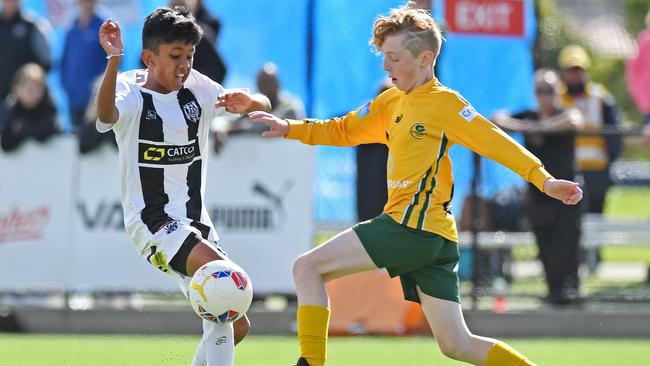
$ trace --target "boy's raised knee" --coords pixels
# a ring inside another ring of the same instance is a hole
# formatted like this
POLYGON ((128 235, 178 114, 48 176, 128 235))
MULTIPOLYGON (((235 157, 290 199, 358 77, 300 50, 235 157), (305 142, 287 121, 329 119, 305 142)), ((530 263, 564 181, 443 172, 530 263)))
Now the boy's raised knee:
POLYGON ((310 258, 308 254, 303 254, 296 259, 293 264, 293 275, 295 280, 299 279, 307 273, 313 272, 316 268, 315 269, 315 264, 310 258))

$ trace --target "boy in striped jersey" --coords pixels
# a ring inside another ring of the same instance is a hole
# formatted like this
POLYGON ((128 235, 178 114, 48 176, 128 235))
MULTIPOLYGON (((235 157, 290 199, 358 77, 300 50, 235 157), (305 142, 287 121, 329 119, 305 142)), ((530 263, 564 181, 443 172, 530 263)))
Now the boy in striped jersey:
MULTIPOLYGON (((142 59, 148 69, 131 71, 117 75, 123 53, 123 44, 119 25, 108 19, 100 27, 100 42, 109 59, 97 98, 98 128, 100 132, 114 130, 119 149, 122 195, 126 230, 140 255, 161 271, 178 276, 185 295, 190 278, 198 268, 213 260, 229 260, 219 248, 218 238, 203 202, 206 181, 205 166, 207 161, 209 125, 216 115, 219 106, 232 113, 246 113, 253 110, 271 110, 269 100, 260 94, 250 95, 240 91, 225 91, 222 86, 191 68, 195 49, 202 35, 201 30, 192 17, 180 9, 158 8, 146 17, 142 34, 143 44, 142 59)), ((248 333, 249 323, 245 316, 234 323, 215 323, 203 319, 203 336, 192 362, 192 366, 231 366, 234 359, 234 345, 248 333)))
POLYGON ((298 334, 301 350, 298 365, 320 366, 325 363, 329 308, 325 282, 348 274, 384 267, 392 277, 399 275, 406 300, 420 302, 441 350, 447 357, 477 365, 497 366, 534 365, 529 360, 502 342, 472 334, 466 326, 459 303, 457 230, 449 205, 453 190, 452 172, 449 150, 453 144, 461 144, 510 168, 546 194, 567 204, 574 205, 582 199, 582 191, 575 182, 554 179, 543 167, 539 160, 479 114, 456 92, 441 85, 432 73, 442 40, 439 28, 427 12, 415 9, 409 4, 375 20, 372 43, 383 55, 383 66, 395 86, 381 94, 376 99, 343 117, 325 121, 313 120, 282 120, 268 113, 256 112, 250 114, 252 121, 270 126, 263 136, 298 139, 307 144, 350 146, 366 143, 385 143, 389 148, 387 172, 388 200, 383 214, 376 218, 356 225, 299 257, 294 264, 294 277, 298 299, 298 334))

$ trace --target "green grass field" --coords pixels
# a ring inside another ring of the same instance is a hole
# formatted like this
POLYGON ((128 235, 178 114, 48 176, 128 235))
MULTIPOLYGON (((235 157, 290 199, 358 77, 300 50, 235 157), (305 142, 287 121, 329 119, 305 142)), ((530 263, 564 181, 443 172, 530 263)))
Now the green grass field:
MULTIPOLYGON (((155 337, 143 336, 85 336, 0 334, 0 365, 23 366, 82 366, 98 366, 189 365, 198 337, 184 336, 155 337)), ((650 340, 603 339, 599 340, 577 339, 537 339, 533 340, 512 340, 508 342, 540 365, 565 366, 601 366, 650 365, 650 340)), ((394 338, 388 337, 356 338, 331 338, 329 365, 337 366, 432 365, 441 366, 462 364, 443 358, 431 338, 394 338)), ((293 365, 297 354, 297 345, 293 337, 258 337, 249 338, 238 347, 236 357, 236 366, 281 366, 293 365)))
MULTIPOLYGON (((0 333, 0 366, 104 366, 189 365, 199 336, 111 336, 14 334, 0 333)), ((650 365, 650 340, 618 339, 577 339, 550 338, 546 339, 520 339, 507 341, 513 346, 528 356, 539 365, 564 366, 605 366, 650 365)), ((397 365, 401 366, 422 365, 449 366, 463 364, 443 358, 432 338, 418 337, 349 337, 331 339, 328 366, 380 366, 397 365)), ((293 365, 298 353, 297 343, 294 337, 257 337, 249 338, 238 347, 236 357, 236 366, 284 366, 293 365)), ((650 217, 650 189, 624 188, 616 187, 608 197, 607 215, 618 217, 650 217)), ((650 264, 650 248, 643 246, 605 247, 603 254, 605 261, 643 261, 650 264)), ((531 246, 514 253, 517 259, 534 259, 536 249, 531 246)), ((545 290, 543 283, 536 280, 535 285, 541 295, 545 290)), ((531 286, 523 283, 524 287, 529 291, 531 286)), ((589 287, 589 280, 583 285, 589 287)))

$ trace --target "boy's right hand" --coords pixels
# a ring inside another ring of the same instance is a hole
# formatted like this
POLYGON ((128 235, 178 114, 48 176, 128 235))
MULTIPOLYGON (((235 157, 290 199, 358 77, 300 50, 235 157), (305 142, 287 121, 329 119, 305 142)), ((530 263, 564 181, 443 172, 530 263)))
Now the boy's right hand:
POLYGON ((279 118, 272 114, 264 112, 259 111, 255 111, 248 114, 248 116, 252 122, 266 125, 270 127, 270 130, 263 132, 261 136, 270 137, 283 137, 287 135, 289 131, 290 127, 288 122, 279 118))
POLYGON ((99 37, 100 43, 105 52, 109 55, 119 55, 123 53, 124 46, 122 40, 121 29, 118 23, 109 18, 101 25, 99 32, 99 37))
POLYGON ((551 197, 559 200, 568 205, 575 205, 580 202, 583 196, 583 192, 578 183, 566 180, 550 178, 544 182, 544 193, 551 197))

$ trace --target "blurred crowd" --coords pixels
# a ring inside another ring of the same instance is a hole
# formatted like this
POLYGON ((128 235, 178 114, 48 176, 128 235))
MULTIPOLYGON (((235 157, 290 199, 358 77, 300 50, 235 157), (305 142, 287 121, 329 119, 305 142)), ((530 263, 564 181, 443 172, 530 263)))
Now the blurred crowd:
MULTIPOLYGON (((528 189, 523 201, 530 227, 536 237, 549 288, 549 301, 555 304, 574 304, 579 298, 580 229, 582 213, 602 213, 607 192, 612 185, 609 168, 622 154, 621 122, 615 100, 605 86, 590 80, 589 72, 592 65, 588 52, 579 45, 568 45, 560 52, 557 63, 559 70, 541 69, 533 74, 537 109, 496 113, 492 118, 495 124, 508 131, 523 133, 525 146, 543 161, 548 171, 556 177, 569 180, 580 179, 586 198, 581 206, 564 206, 532 188, 528 189)), ((0 147, 7 152, 18 149, 23 142, 32 139, 43 143, 54 135, 63 133, 61 119, 48 88, 47 75, 53 64, 48 37, 51 28, 45 19, 37 18, 24 10, 20 0, 3 0, 0 16, 0 49, 6 50, 0 63, 0 147)), ((98 86, 98 80, 106 66, 106 57, 98 41, 98 31, 103 20, 97 13, 97 0, 77 0, 78 14, 67 31, 60 63, 61 82, 68 99, 69 133, 77 136, 81 153, 90 152, 105 143, 114 144, 113 134, 99 134, 95 128, 96 112, 93 100, 98 86)), ((387 198, 385 179, 387 151, 384 145, 365 145, 357 149, 357 210, 359 221, 379 215, 387 198)), ((217 48, 221 22, 206 11, 201 0, 170 0, 169 6, 183 6, 193 14, 203 28, 204 37, 195 50, 194 68, 221 84, 225 79, 227 68, 217 48)), ((650 145, 650 12, 647 13, 645 29, 638 36, 638 52, 626 64, 626 78, 629 91, 642 114, 641 134, 646 144, 650 145)), ((272 113, 281 118, 300 119, 306 117, 301 99, 282 88, 279 68, 270 62, 260 66, 256 79, 257 90, 268 97, 273 107, 272 113)), ((225 147, 229 135, 262 132, 245 116, 224 115, 214 122, 214 150, 218 153, 225 147)), ((383 81, 377 90, 379 94, 392 85, 383 81)), ((430 7, 430 1, 419 1, 422 7, 430 7)))
MULTIPOLYGON (((100 134, 95 130, 96 110, 94 100, 99 84, 99 80, 106 66, 106 56, 99 43, 98 33, 103 20, 97 12, 98 0, 76 0, 77 14, 65 35, 63 51, 59 64, 61 75, 61 83, 68 100, 69 130, 63 132, 61 116, 48 89, 47 74, 53 64, 51 48, 49 42, 51 27, 46 19, 37 17, 23 8, 20 0, 3 0, 0 12, 0 45, 7 51, 0 65, 0 145, 3 151, 8 152, 18 149, 23 142, 32 139, 43 143, 54 135, 66 132, 73 134, 78 138, 80 153, 89 153, 105 143, 116 145, 113 133, 100 134)), ((201 0, 169 0, 168 7, 183 7, 195 17, 202 28, 204 35, 195 52, 193 66, 197 70, 219 83, 223 83, 227 69, 217 45, 221 25, 218 19, 208 13, 201 0)), ((282 89, 277 66, 270 62, 261 66, 256 80, 258 91, 268 97, 273 106, 273 113, 284 118, 304 118, 304 107, 302 101, 296 96, 282 89)), ((249 132, 258 134, 259 130, 246 118, 225 114, 214 122, 215 153, 221 150, 229 135, 249 132)))

